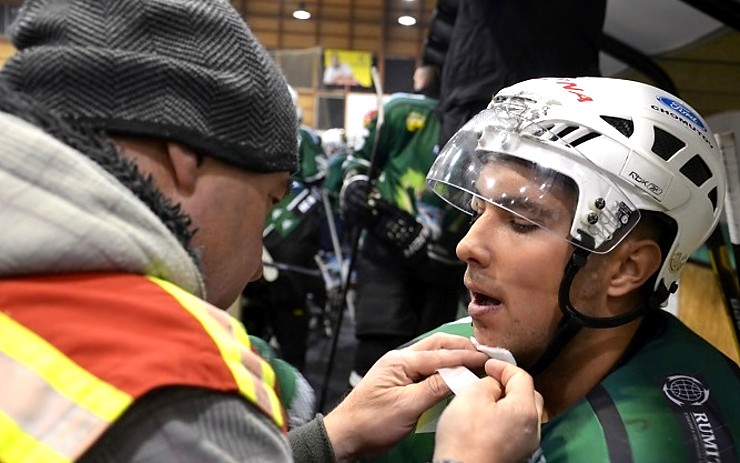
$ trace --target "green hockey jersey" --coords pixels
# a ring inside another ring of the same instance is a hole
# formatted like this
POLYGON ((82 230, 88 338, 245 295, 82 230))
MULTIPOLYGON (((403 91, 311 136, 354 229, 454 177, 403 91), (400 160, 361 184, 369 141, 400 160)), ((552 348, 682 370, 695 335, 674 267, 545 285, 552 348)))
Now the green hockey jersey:
MULTIPOLYGON (((428 246, 430 257, 449 263, 459 263, 455 256, 455 246, 466 230, 468 219, 465 215, 448 205, 426 188, 426 175, 439 151, 438 142, 440 123, 436 113, 438 100, 417 94, 397 93, 392 95, 384 106, 383 126, 377 139, 378 146, 372 160, 377 177, 375 184, 382 197, 414 216, 432 231, 432 239, 428 246)), ((368 125, 368 132, 364 143, 354 154, 355 161, 348 161, 347 170, 364 170, 371 161, 376 136, 377 120, 375 116, 368 125)))
POLYGON ((292 183, 290 192, 278 203, 271 210, 266 219, 263 236, 268 243, 288 237, 311 216, 321 212, 320 203, 321 199, 320 192, 309 186, 320 183, 324 176, 324 172, 320 168, 319 160, 323 155, 319 137, 311 130, 301 125, 299 129, 299 170, 292 175, 292 183))
MULTIPOLYGON (((736 364, 690 330, 671 314, 661 310, 645 318, 650 328, 641 331, 646 334, 635 340, 631 354, 616 367, 585 397, 542 427, 540 448, 529 460, 536 463, 584 462, 645 463, 740 462, 740 370, 736 364)), ((433 426, 421 419, 416 431, 389 452, 371 461, 386 462, 428 462, 432 460, 434 440, 433 426)), ((470 317, 444 325, 436 330, 466 336, 473 335, 470 317)))

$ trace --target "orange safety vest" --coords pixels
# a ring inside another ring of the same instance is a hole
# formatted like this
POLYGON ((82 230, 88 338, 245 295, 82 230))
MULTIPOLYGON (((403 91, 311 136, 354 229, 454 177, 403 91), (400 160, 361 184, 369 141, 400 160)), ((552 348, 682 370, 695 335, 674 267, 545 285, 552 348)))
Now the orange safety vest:
POLYGON ((285 414, 275 391, 275 375, 268 363, 251 350, 250 341, 242 325, 227 314, 169 282, 141 275, 88 273, 0 279, 0 462, 71 462, 83 454, 124 412, 134 401, 156 388, 166 386, 189 386, 239 393, 286 431, 285 414))

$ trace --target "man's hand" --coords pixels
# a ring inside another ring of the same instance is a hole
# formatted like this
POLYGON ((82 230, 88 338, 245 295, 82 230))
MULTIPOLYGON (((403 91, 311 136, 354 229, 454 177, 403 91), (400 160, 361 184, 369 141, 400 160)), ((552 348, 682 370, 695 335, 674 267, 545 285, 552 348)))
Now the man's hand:
POLYGON ((534 390, 532 378, 523 370, 511 364, 498 360, 489 360, 485 366, 488 377, 483 378, 466 387, 451 401, 442 414, 438 423, 435 438, 435 459, 461 461, 466 463, 489 462, 514 462, 525 461, 538 446, 540 435, 540 428, 543 418, 543 401, 541 395, 534 390))
POLYGON ((370 226, 374 221, 373 207, 368 202, 368 194, 370 190, 369 177, 364 174, 353 174, 345 179, 342 186, 339 194, 340 202, 340 211, 343 219, 353 225, 358 225, 364 227, 370 226))
POLYGON ((324 419, 326 430, 334 448, 338 461, 350 461, 357 456, 376 454, 391 447, 410 432, 423 412, 450 394, 450 390, 436 371, 438 368, 464 365, 472 369, 480 369, 489 357, 477 351, 471 342, 464 337, 438 333, 404 349, 389 352, 379 359, 347 397, 331 412, 324 419))
POLYGON ((431 233, 411 214, 401 209, 381 196, 378 190, 369 184, 369 176, 358 173, 349 176, 344 180, 340 193, 340 208, 343 219, 353 225, 360 226, 367 229, 381 241, 400 250, 406 258, 410 258, 420 253, 424 249, 431 233))
POLYGON ((412 215, 377 195, 371 195, 369 202, 373 209, 377 219, 371 229, 372 233, 381 241, 400 250, 406 258, 411 258, 424 249, 430 234, 428 230, 412 215))

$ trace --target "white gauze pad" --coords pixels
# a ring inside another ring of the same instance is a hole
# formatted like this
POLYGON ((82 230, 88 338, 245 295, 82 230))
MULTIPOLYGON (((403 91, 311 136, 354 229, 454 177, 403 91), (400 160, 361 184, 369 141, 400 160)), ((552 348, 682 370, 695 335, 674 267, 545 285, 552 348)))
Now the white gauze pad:
POLYGON ((493 359, 501 360, 516 366, 517 363, 513 355, 510 351, 504 348, 500 347, 496 347, 484 345, 479 343, 474 337, 470 337, 471 342, 474 344, 477 350, 486 354, 493 359))
MULTIPOLYGON (((458 394, 461 389, 475 381, 479 378, 467 368, 463 366, 456 366, 458 367, 442 368, 437 370, 443 380, 452 391, 453 393, 458 394)), ((475 345, 476 349, 486 354, 491 358, 501 360, 509 363, 513 365, 517 365, 516 361, 510 351, 504 348, 498 347, 487 346, 479 343, 474 337, 470 337, 471 342, 475 345)))
MULTIPOLYGON (((467 368, 462 366, 447 368, 441 368, 437 370, 443 380, 448 386, 454 394, 458 394, 463 388, 479 379, 478 377, 467 368)), ((423 413, 418 422, 414 433, 429 433, 435 431, 437 422, 446 404, 444 400, 423 413)), ((516 362, 511 352, 504 348, 488 346, 480 344, 473 336, 470 339, 478 350, 486 354, 491 358, 501 360, 516 365, 516 362)))

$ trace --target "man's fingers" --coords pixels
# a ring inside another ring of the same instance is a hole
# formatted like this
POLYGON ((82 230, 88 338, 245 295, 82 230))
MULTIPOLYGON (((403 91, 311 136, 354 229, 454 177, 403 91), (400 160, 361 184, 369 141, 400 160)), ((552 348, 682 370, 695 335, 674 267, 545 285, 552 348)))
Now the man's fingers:
POLYGON ((498 380, 490 377, 484 377, 462 390, 459 394, 464 394, 473 392, 489 398, 492 397, 496 402, 501 398, 503 390, 501 385, 498 380), (469 392, 466 391, 470 388, 469 392))
POLYGON ((425 378, 418 383, 407 386, 407 393, 412 394, 414 398, 414 402, 417 407, 419 412, 430 408, 441 400, 449 396, 451 391, 439 374, 435 374, 425 378))
POLYGON ((542 396, 539 392, 535 391, 535 403, 540 420, 540 424, 546 423, 550 420, 544 407, 544 400, 542 396))
POLYGON ((485 363, 485 370, 488 375, 496 379, 504 386, 508 395, 510 388, 512 392, 535 390, 532 377, 523 370, 507 362, 495 359, 491 359, 485 363))
MULTIPOLYGON (((420 411, 426 410, 441 400, 449 396, 452 391, 439 374, 434 374, 425 378, 417 383, 406 386, 406 392, 413 395, 415 404, 420 411)), ((462 388, 460 394, 475 394, 489 396, 493 395, 494 399, 498 400, 501 396, 502 389, 497 381, 491 378, 485 377, 474 382, 462 388)))
MULTIPOLYGON (((415 380, 432 375, 440 368, 459 366, 461 365, 472 369, 476 369, 482 367, 488 358, 488 356, 475 350, 457 349, 441 349, 437 350, 432 350, 412 352, 405 352, 399 359, 406 375, 415 380)), ((393 357, 390 357, 385 360, 393 361, 393 357)))
POLYGON ((547 417, 544 408, 544 400, 540 393, 535 390, 532 377, 521 369, 505 362, 498 360, 492 359, 487 362, 485 366, 486 373, 496 380, 498 380, 504 389, 506 396, 524 403, 530 404, 534 403, 539 419, 540 423, 547 422, 547 417))
POLYGON ((442 349, 459 349, 476 350, 474 345, 468 338, 461 336, 442 333, 436 333, 415 343, 405 348, 405 349, 418 351, 442 349))

